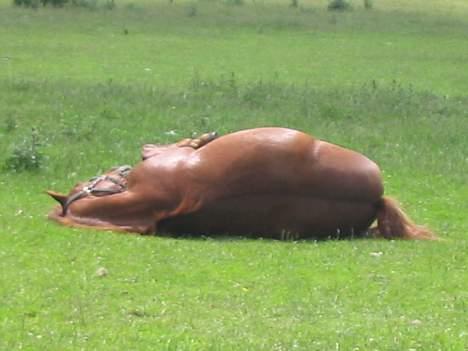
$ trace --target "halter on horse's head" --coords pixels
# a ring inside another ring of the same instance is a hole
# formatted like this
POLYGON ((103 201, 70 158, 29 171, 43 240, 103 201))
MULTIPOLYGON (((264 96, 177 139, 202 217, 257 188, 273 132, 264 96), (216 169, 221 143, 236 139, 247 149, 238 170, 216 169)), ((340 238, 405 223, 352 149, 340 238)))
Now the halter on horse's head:
POLYGON ((69 206, 73 203, 78 200, 88 196, 95 196, 97 197, 116 194, 127 190, 127 179, 132 167, 127 165, 115 167, 108 172, 100 176, 96 176, 92 178, 87 182, 82 183, 78 185, 72 190, 68 196, 50 191, 46 192, 62 205, 62 216, 66 216, 69 206))

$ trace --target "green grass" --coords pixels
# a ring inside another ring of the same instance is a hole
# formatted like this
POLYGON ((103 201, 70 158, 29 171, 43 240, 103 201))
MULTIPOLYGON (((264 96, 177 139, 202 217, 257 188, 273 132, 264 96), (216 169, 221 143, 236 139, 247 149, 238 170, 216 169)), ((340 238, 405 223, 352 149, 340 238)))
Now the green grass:
POLYGON ((458 16, 438 17, 435 10, 431 13, 401 13, 396 14, 377 8, 372 11, 357 11, 341 14, 329 13, 316 5, 297 10, 286 7, 262 5, 234 7, 208 2, 195 3, 199 9, 195 17, 186 17, 186 5, 172 6, 162 5, 150 6, 138 5, 134 8, 111 11, 101 10, 96 11, 63 9, 58 17, 53 10, 26 11, 9 9, 2 12, 2 56, 10 58, 3 62, 0 77, 9 78, 34 76, 41 79, 95 81, 116 80, 126 82, 147 82, 153 84, 177 86, 188 81, 195 74, 211 79, 234 72, 241 81, 275 78, 283 82, 310 82, 321 87, 343 87, 372 80, 389 82, 393 80, 414 84, 418 88, 451 95, 465 94, 468 86, 464 67, 468 49, 465 43, 468 24, 465 20, 468 10, 464 11, 458 16))
POLYGON ((450 350, 465 350, 468 344, 467 222, 468 79, 466 42, 468 6, 465 1, 375 1, 372 11, 363 10, 361 1, 354 1, 354 11, 338 14, 325 11, 326 2, 299 2, 300 9, 290 9, 287 2, 247 2, 242 6, 228 6, 218 2, 136 2, 132 5, 117 1, 118 9, 15 9, 5 0, 0 1, 0 350, 450 350), (137 162, 141 145, 146 142, 172 142, 195 133, 216 130, 221 133, 264 125, 295 127, 316 136, 361 151, 382 165, 387 194, 397 197, 416 221, 431 226, 443 240, 436 242, 406 242, 377 240, 284 242, 236 238, 180 239, 126 235, 60 227, 45 218, 53 203, 43 192, 47 188, 66 192, 75 182, 88 178, 112 166, 137 162), (15 150, 31 143, 32 127, 38 132, 42 166, 37 172, 16 172, 3 169, 15 150), (109 274, 102 276, 97 273, 103 266, 109 274), (197 8, 195 16, 190 15, 190 5, 197 8))

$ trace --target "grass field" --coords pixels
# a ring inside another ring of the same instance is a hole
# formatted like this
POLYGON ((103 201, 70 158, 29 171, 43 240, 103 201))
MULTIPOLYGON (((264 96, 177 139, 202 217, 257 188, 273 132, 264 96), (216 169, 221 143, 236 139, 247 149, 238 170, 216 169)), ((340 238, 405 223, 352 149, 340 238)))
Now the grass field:
POLYGON ((468 63, 468 2, 452 0, 374 1, 372 10, 364 10, 361 1, 354 0, 354 11, 339 13, 326 11, 327 1, 299 1, 299 8, 290 8, 287 1, 246 1, 241 7, 208 0, 196 2, 117 1, 117 8, 41 8, 37 10, 14 8, 8 0, 0 0, 0 350, 453 350, 468 349, 468 239, 468 63), (87 179, 112 166, 137 163, 140 146, 146 142, 173 142, 196 133, 215 130, 221 133, 264 125, 293 127, 364 153, 382 166, 387 194, 398 198, 416 222, 430 226, 443 240, 435 242, 411 242, 372 240, 301 242, 216 238, 181 239, 126 235, 60 227, 45 218, 54 203, 43 192, 47 189, 66 191, 79 180, 87 179), (22 170, 39 164, 39 170, 22 170))

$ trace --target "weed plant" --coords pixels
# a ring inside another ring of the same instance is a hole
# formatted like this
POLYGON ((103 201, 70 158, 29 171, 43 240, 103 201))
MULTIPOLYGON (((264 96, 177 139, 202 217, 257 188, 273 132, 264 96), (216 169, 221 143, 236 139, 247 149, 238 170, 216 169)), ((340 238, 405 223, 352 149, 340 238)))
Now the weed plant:
POLYGON ((346 0, 331 0, 327 6, 328 10, 333 11, 347 11, 352 10, 352 6, 350 2, 346 0))
POLYGON ((38 131, 34 128, 33 128, 30 134, 26 137, 21 138, 19 142, 16 142, 13 146, 12 152, 8 155, 4 163, 4 169, 8 171, 18 172, 27 171, 37 171, 43 164, 44 158, 41 149, 42 145, 39 139, 38 131))
POLYGON ((371 10, 373 7, 373 0, 363 0, 364 6, 365 9, 367 10, 371 10))

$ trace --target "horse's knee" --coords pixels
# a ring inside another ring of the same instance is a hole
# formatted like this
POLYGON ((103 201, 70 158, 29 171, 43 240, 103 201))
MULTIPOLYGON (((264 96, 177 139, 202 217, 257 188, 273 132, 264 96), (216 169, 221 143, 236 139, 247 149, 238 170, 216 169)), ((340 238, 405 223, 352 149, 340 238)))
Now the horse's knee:
POLYGON ((197 149, 207 144, 213 140, 217 138, 217 136, 218 136, 216 132, 209 132, 211 133, 206 133, 197 138, 189 139, 191 138, 184 139, 177 143, 178 148, 179 147, 192 147, 193 149, 197 149))
POLYGON ((217 132, 213 131, 214 132, 206 133, 204 134, 197 139, 198 141, 199 139, 199 147, 203 146, 207 144, 217 138, 218 136, 217 132))

